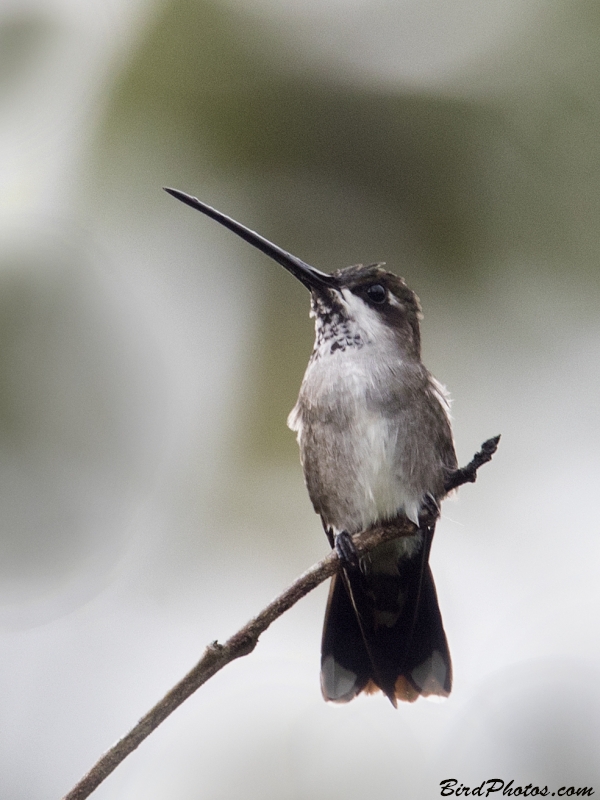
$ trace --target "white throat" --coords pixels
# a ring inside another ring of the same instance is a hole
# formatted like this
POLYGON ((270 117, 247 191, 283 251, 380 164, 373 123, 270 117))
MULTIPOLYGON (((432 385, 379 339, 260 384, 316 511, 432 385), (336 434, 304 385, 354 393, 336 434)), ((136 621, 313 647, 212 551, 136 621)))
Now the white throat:
POLYGON ((393 336, 391 331, 376 311, 345 287, 336 297, 342 308, 338 309, 334 307, 330 310, 318 307, 319 299, 313 302, 318 306, 310 312, 315 319, 316 340, 312 358, 315 359, 339 354, 351 350, 359 350, 367 346, 385 347, 391 345, 393 336))

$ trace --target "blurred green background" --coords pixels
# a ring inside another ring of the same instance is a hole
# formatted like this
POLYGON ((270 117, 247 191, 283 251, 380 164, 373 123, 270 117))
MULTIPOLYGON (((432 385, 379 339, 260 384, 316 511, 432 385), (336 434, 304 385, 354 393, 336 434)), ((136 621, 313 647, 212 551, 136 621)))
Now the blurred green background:
POLYGON ((596 2, 520 0, 305 0, 174 0, 5 0, 0 8, 0 794, 9 800, 57 798, 195 662, 209 640, 224 639, 328 549, 304 488, 294 436, 285 427, 313 343, 307 293, 277 265, 160 190, 165 184, 196 194, 322 270, 377 260, 404 277, 422 298, 425 363, 451 391, 457 449, 463 464, 487 437, 502 432, 502 446, 492 465, 444 507, 431 559, 455 667, 455 690, 443 705, 420 701, 394 712, 382 698, 361 698, 342 708, 323 704, 318 685, 319 643, 327 587, 321 587, 274 625, 251 657, 231 665, 190 700, 105 782, 94 797, 126 800, 435 798, 446 777, 473 787, 492 777, 523 784, 600 787, 600 671, 597 495, 600 435, 600 8, 596 2))

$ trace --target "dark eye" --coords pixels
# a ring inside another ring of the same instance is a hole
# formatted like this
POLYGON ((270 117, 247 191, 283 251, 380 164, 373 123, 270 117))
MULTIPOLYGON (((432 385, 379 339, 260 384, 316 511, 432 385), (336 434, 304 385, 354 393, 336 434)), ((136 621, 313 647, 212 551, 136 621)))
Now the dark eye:
POLYGON ((381 304, 386 301, 387 296, 387 292, 385 288, 380 284, 375 284, 370 286, 369 286, 366 292, 370 300, 375 303, 381 304))

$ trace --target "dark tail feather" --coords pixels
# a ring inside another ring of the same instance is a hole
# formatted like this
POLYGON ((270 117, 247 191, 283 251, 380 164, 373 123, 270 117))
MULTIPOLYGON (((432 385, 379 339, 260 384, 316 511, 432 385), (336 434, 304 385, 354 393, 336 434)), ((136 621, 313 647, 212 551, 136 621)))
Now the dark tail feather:
POLYGON ((398 575, 350 573, 343 579, 338 575, 333 579, 325 619, 322 643, 321 678, 322 691, 326 701, 347 702, 364 690, 368 692, 382 690, 395 706, 397 700, 412 702, 420 695, 448 696, 452 683, 451 661, 431 571, 426 561, 427 553, 423 557, 403 558, 398 562, 398 575))
POLYGON ((325 700, 337 702, 348 702, 364 689, 371 678, 373 671, 371 662, 353 605, 340 574, 332 578, 325 618, 321 651, 321 688, 325 700))

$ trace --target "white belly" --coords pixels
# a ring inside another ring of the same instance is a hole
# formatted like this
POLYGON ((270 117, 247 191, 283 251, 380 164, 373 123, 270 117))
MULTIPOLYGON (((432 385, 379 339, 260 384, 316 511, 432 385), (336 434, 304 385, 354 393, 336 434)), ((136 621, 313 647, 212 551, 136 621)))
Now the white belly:
POLYGON ((353 427, 352 436, 355 442, 356 476, 354 492, 358 499, 362 514, 361 524, 365 527, 376 522, 392 518, 401 512, 418 524, 418 516, 422 497, 410 491, 398 473, 397 463, 398 439, 398 428, 395 420, 379 415, 362 413, 356 416, 353 427))

